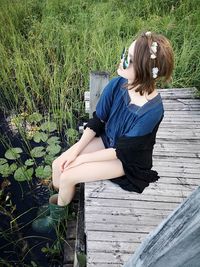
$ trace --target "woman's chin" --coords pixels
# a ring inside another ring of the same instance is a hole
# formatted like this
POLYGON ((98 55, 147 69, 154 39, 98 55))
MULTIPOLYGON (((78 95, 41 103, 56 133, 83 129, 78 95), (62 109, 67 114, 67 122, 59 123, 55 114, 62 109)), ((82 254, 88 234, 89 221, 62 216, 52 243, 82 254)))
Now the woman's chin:
POLYGON ((122 77, 123 77, 123 73, 119 67, 117 70, 117 74, 122 77))

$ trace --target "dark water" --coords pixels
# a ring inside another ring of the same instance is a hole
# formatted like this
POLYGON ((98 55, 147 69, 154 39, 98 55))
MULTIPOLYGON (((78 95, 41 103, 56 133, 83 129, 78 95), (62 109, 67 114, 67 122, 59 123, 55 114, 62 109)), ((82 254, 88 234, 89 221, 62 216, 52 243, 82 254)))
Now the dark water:
MULTIPOLYGON (((62 266, 62 248, 60 252, 50 250, 49 254, 42 252, 42 248, 47 247, 52 247, 57 239, 55 232, 45 235, 41 235, 33 231, 31 227, 31 223, 37 215, 38 208, 48 202, 49 193, 48 188, 37 184, 37 180, 33 178, 33 182, 17 182, 12 176, 9 177, 10 185, 5 188, 2 196, 0 206, 4 206, 0 210, 0 266, 38 266, 42 267, 51 266, 62 266), (11 212, 13 217, 13 218, 5 214, 11 212), (7 265, 8 262, 11 265, 7 265)), ((14 146, 20 147, 22 146, 22 142, 19 137, 12 135, 3 116, 0 116, 0 135, 5 138, 9 138, 14 146)), ((5 149, 0 141, 0 157, 4 157, 5 149)), ((3 177, 0 177, 0 185, 2 186, 3 177)))

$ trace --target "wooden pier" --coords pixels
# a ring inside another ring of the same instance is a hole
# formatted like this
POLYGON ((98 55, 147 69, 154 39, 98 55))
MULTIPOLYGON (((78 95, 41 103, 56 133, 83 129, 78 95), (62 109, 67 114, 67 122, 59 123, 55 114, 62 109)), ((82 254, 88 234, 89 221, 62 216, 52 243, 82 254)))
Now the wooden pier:
POLYGON ((196 88, 186 88, 184 89, 163 89, 159 90, 163 100, 165 111, 165 115, 157 134, 157 141, 154 150, 153 163, 153 169, 158 171, 160 178, 157 182, 152 184, 141 194, 126 192, 116 185, 109 181, 104 181, 89 183, 85 184, 85 225, 87 256, 87 267, 116 267, 123 266, 139 245, 151 231, 155 229, 170 213, 200 185, 200 174, 199 170, 200 162, 200 100, 196 95, 196 88))

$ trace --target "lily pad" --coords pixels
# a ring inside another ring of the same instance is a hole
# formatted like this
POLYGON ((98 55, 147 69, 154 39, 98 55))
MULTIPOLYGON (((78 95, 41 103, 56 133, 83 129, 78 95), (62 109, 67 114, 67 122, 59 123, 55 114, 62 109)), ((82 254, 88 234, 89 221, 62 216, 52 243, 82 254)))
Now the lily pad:
POLYGON ((37 143, 42 142, 40 141, 46 142, 48 138, 48 135, 46 133, 42 132, 36 132, 33 137, 33 140, 37 143))
POLYGON ((51 167, 48 165, 44 167, 42 166, 37 167, 35 171, 36 175, 36 177, 43 179, 45 179, 51 177, 52 173, 51 167))
POLYGON ((21 167, 19 168, 15 171, 14 176, 15 180, 20 181, 18 182, 29 180, 31 180, 33 175, 33 168, 26 169, 28 168, 25 167, 21 167))
POLYGON ((46 149, 47 152, 52 155, 55 155, 59 153, 61 149, 61 146, 56 144, 51 144, 53 145, 49 145, 46 149))
POLYGON ((56 130, 57 130, 57 126, 55 122, 47 122, 49 121, 45 122, 41 125, 40 129, 41 127, 41 130, 45 131, 52 132, 56 130))
POLYGON ((0 173, 2 176, 2 177, 6 178, 13 173, 13 172, 8 163, 3 164, 5 165, 0 165, 0 173))
POLYGON ((56 157, 56 156, 51 154, 47 154, 46 156, 45 154, 44 161, 45 163, 49 165, 51 165, 54 160, 56 157))
POLYGON ((17 169, 17 164, 16 163, 12 163, 10 166, 10 171, 11 169, 12 173, 17 169))
POLYGON ((49 145, 54 144, 60 144, 60 140, 59 137, 55 136, 50 137, 47 141, 47 142, 49 145))
POLYGON ((11 148, 6 151, 5 156, 7 159, 14 160, 20 158, 20 153, 24 152, 21 150, 23 149, 16 147, 18 148, 11 148))
POLYGON ((7 161, 5 158, 4 158, 0 158, 0 165, 2 165, 8 162, 7 161))
POLYGON ((44 151, 44 147, 41 146, 33 148, 30 152, 31 156, 35 158, 39 158, 44 156, 46 152, 44 151))
POLYGON ((33 159, 29 159, 25 161, 25 165, 27 166, 31 166, 34 165, 34 160, 33 159))

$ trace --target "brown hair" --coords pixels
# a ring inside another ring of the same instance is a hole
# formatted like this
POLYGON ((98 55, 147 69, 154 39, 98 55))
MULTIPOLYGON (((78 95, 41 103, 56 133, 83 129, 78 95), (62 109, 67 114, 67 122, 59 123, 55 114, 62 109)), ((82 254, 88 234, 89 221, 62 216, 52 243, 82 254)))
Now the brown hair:
POLYGON ((149 94, 153 92, 155 88, 155 84, 158 79, 162 78, 164 82, 170 81, 174 65, 174 61, 173 50, 171 45, 168 39, 162 35, 160 35, 153 33, 148 34, 142 33, 136 40, 134 51, 133 60, 133 66, 135 75, 135 79, 132 84, 127 84, 127 86, 130 86, 130 90, 137 86, 138 86, 135 91, 140 93, 142 95, 146 92, 149 94), (156 58, 152 59, 151 56, 150 49, 153 42, 157 42, 157 47, 156 58), (153 78, 152 71, 153 66, 158 68, 158 73, 157 78, 153 78))

